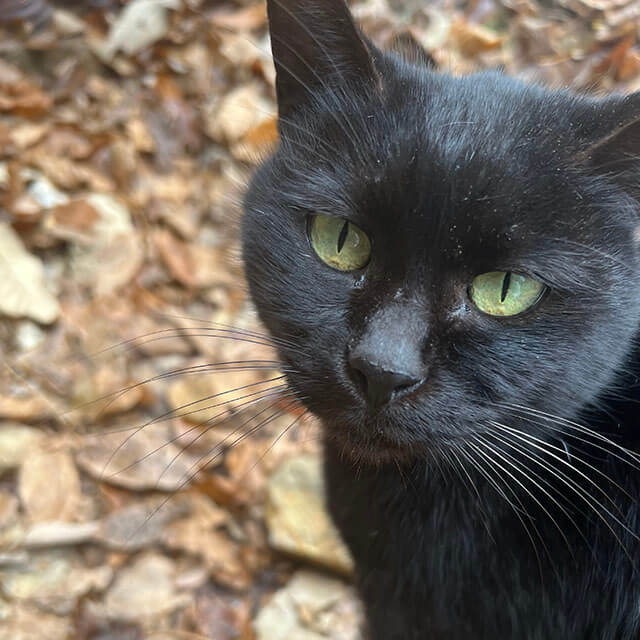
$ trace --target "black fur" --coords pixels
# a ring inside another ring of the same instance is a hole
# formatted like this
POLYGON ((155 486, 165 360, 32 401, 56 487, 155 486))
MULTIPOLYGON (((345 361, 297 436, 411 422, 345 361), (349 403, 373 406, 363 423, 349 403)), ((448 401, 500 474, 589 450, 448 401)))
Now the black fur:
POLYGON ((245 265, 252 295, 263 320, 273 336, 296 343, 279 351, 291 386, 324 424, 329 508, 356 561, 358 583, 366 607, 370 637, 376 640, 512 639, 635 640, 640 634, 640 456, 639 406, 640 333, 640 94, 599 100, 524 84, 491 71, 458 79, 380 52, 357 31, 342 0, 270 0, 269 9, 281 115, 279 148, 255 175, 246 198, 243 228, 245 265), (421 319, 420 353, 429 375, 421 386, 377 411, 370 410, 347 362, 348 351, 381 312, 421 319), (349 219, 369 234, 373 249, 370 264, 358 273, 331 270, 316 257, 307 238, 308 215, 322 213, 349 219), (549 286, 544 299, 530 311, 511 319, 483 315, 469 300, 468 288, 475 275, 498 270, 529 273, 549 286))

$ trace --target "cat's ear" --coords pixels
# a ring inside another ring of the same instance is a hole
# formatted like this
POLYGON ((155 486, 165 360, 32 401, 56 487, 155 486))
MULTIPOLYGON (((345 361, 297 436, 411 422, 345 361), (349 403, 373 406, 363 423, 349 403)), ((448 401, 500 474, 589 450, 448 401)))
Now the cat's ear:
POLYGON ((417 66, 423 66, 432 69, 437 69, 438 65, 436 61, 432 56, 419 42, 410 31, 403 31, 395 36, 390 44, 390 50, 399 55, 404 61, 417 66))
POLYGON ((582 152, 582 158, 595 172, 613 174, 624 173, 632 169, 636 176, 640 175, 640 91, 623 97, 613 97, 600 101, 586 116, 582 123, 583 136, 587 141, 587 146, 582 152))
POLYGON ((356 26, 344 0, 267 0, 272 49, 276 70, 276 86, 280 116, 286 116, 310 94, 323 88, 331 89, 352 87, 354 82, 379 83, 373 56, 374 48, 365 39, 356 26))

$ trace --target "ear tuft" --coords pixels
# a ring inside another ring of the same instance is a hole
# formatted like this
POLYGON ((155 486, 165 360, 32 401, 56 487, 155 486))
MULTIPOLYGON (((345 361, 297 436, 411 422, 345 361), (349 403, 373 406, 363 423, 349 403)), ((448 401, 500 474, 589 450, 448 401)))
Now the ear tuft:
POLYGON ((366 41, 356 26, 344 0, 267 0, 272 49, 276 71, 276 86, 280 116, 286 116, 317 91, 351 87, 356 82, 377 83, 377 73, 372 55, 376 49, 366 41))

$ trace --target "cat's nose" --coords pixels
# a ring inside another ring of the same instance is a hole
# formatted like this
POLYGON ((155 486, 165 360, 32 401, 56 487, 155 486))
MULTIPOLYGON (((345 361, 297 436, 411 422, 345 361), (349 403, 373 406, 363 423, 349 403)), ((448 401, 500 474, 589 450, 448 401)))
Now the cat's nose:
POLYGON ((366 398, 370 408, 377 409, 415 389, 426 379, 428 368, 423 356, 423 349, 427 327, 424 309, 414 303, 394 303, 377 310, 367 322, 363 334, 350 345, 347 359, 351 377, 357 384, 366 398))
POLYGON ((356 374, 359 385, 366 396, 369 406, 374 409, 379 409, 397 397, 418 386, 424 380, 415 374, 411 374, 400 371, 387 370, 385 367, 370 361, 366 358, 353 353, 349 358, 349 365, 356 374))

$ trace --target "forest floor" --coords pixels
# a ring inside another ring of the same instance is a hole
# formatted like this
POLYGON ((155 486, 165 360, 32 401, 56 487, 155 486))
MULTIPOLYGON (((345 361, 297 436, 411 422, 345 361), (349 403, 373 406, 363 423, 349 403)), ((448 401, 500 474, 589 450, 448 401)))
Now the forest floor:
MULTIPOLYGON (((349 579, 352 565, 323 512, 317 425, 280 390, 281 374, 249 304, 239 257, 238 225, 243 188, 260 158, 276 143, 274 72, 269 54, 264 3, 251 0, 98 0, 51 5, 44 0, 0 0, 0 640, 110 640, 167 639, 357 640, 360 613, 349 579)), ((400 36, 416 39, 444 69, 460 74, 497 65, 524 78, 596 92, 640 90, 640 3, 636 0, 361 0, 351 5, 367 33, 384 48, 400 36)))

